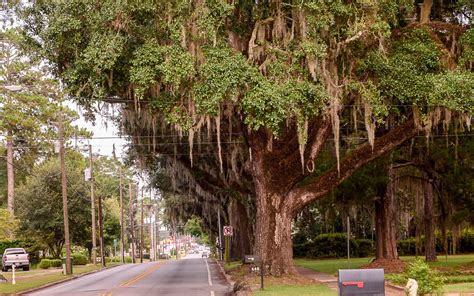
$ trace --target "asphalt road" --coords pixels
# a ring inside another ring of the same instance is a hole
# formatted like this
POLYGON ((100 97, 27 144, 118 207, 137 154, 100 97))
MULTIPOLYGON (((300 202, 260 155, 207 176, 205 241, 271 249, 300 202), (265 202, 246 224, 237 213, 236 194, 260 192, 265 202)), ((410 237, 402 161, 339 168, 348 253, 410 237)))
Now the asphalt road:
POLYGON ((169 295, 176 296, 181 295, 204 296, 226 296, 231 289, 222 276, 214 260, 204 259, 198 254, 194 254, 180 260, 171 260, 159 262, 152 262, 140 264, 129 264, 113 268, 86 276, 61 284, 29 294, 28 295, 46 296, 57 295, 88 295, 103 296, 126 295, 169 295))

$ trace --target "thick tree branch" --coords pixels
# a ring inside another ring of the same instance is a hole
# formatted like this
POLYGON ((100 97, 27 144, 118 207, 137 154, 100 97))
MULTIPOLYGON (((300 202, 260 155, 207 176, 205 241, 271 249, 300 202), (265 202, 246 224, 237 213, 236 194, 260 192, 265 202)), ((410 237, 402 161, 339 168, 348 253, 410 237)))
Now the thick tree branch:
POLYGON ((385 135, 375 140, 373 152, 369 144, 362 145, 343 159, 340 168, 340 174, 335 168, 318 177, 308 184, 297 187, 290 191, 288 200, 293 211, 295 213, 311 202, 323 196, 337 186, 359 168, 373 160, 392 150, 407 140, 415 136, 420 131, 415 127, 413 119, 409 119, 411 120, 389 132, 385 135))
POLYGON ((312 134, 309 138, 311 141, 308 146, 309 155, 308 156, 308 160, 310 161, 314 161, 314 160, 321 150, 321 149, 326 141, 327 138, 330 133, 331 122, 330 117, 329 115, 324 115, 317 130, 313 136, 312 134))

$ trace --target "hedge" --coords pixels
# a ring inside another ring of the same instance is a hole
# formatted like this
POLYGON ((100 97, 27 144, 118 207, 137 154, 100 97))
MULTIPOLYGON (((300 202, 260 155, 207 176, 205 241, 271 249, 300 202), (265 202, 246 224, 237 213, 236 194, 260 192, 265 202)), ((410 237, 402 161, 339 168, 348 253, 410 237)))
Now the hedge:
MULTIPOLYGON (((347 236, 343 233, 336 233, 332 234, 322 234, 313 239, 312 241, 301 244, 295 244, 293 247, 293 253, 294 257, 318 258, 329 257, 334 257, 338 258, 347 256, 347 236)), ((363 239, 350 239, 350 255, 353 257, 366 257, 374 254, 374 245, 371 240, 363 239)))
MULTIPOLYGON (((458 245, 457 253, 474 253, 474 231, 466 230, 461 232, 461 236, 458 245)), ((411 255, 416 255, 416 238, 411 237, 406 239, 397 241, 397 248, 400 256, 411 255)), ((436 249, 437 253, 444 253, 444 244, 443 239, 440 233, 438 232, 435 239, 436 249)), ((447 235, 448 243, 451 248, 452 245, 452 235, 450 231, 447 235)), ((424 248, 424 236, 421 235, 419 243, 423 251, 424 248)))
POLYGON ((76 254, 72 254, 71 256, 73 259, 73 265, 86 265, 88 263, 88 259, 87 256, 77 253, 76 254))
POLYGON ((51 267, 52 260, 48 259, 42 259, 39 264, 38 267, 42 269, 47 269, 51 267))
POLYGON ((50 263, 51 267, 61 267, 62 265, 62 260, 60 259, 52 259, 54 260, 50 260, 50 263))

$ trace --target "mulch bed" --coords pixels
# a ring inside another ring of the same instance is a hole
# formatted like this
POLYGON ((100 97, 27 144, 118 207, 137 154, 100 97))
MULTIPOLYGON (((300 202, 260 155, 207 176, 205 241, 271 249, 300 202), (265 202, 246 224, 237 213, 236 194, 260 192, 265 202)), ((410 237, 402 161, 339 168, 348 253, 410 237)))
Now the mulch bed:
POLYGON ((362 267, 365 268, 383 268, 386 274, 387 273, 400 273, 405 271, 406 265, 403 261, 399 260, 378 259, 369 264, 365 266, 362 267))

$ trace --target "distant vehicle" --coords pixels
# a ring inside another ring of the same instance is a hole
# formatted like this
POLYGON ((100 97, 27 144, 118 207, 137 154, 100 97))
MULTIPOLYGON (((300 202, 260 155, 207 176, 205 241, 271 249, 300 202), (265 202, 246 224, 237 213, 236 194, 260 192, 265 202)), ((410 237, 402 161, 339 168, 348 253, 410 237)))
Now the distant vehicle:
POLYGON ((170 255, 168 254, 160 254, 159 257, 159 259, 170 259, 170 255))
POLYGON ((7 270, 12 268, 13 264, 14 265, 18 268, 22 268, 25 272, 29 270, 29 256, 27 252, 22 248, 8 248, 7 250, 6 248, 2 257, 2 271, 6 272, 7 270))
POLYGON ((202 251, 202 256, 200 257, 204 258, 208 258, 208 254, 205 250, 203 253, 202 251))

